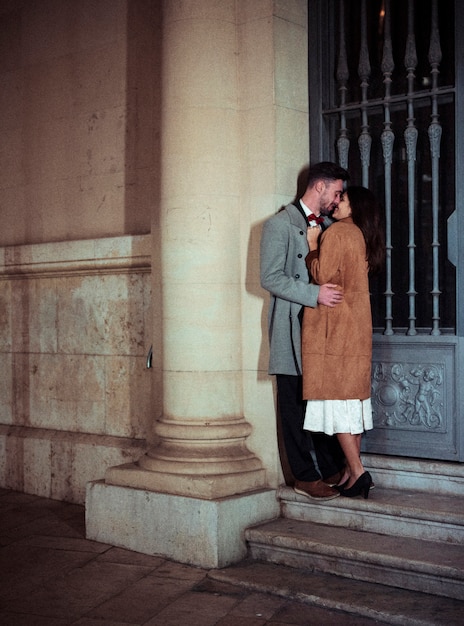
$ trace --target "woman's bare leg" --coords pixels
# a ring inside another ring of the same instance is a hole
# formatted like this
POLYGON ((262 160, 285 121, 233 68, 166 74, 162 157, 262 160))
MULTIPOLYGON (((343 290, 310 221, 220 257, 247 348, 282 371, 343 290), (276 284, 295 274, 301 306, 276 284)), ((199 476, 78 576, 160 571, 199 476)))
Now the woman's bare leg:
POLYGON ((348 482, 345 486, 345 488, 350 488, 363 473, 365 470, 360 458, 361 434, 355 435, 348 433, 337 433, 337 437, 345 455, 347 467, 345 473, 346 477, 342 477, 342 481, 348 477, 348 482))

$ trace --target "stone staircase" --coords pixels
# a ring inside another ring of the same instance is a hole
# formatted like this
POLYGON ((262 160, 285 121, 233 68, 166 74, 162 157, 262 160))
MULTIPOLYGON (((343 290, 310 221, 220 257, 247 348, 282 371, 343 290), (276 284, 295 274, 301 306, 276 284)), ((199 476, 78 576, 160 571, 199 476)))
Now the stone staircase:
POLYGON ((363 459, 365 466, 372 474, 376 487, 370 492, 369 499, 340 497, 329 501, 317 502, 296 494, 290 487, 281 487, 277 493, 281 506, 281 518, 246 529, 250 557, 246 562, 219 572, 218 576, 228 573, 223 579, 249 581, 257 589, 298 598, 308 603, 334 607, 358 615, 393 624, 464 624, 464 466, 457 464, 374 456, 363 459))

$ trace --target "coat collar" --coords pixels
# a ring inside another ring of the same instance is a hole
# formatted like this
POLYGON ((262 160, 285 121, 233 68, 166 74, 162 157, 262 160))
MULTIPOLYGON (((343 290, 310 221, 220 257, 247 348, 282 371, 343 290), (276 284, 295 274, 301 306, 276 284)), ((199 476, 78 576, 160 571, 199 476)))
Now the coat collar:
MULTIPOLYGON (((301 205, 299 199, 294 202, 286 207, 290 217, 292 223, 300 228, 305 229, 307 226, 307 222, 305 213, 301 205)), ((328 216, 324 216, 323 230, 329 227, 335 220, 328 216)))
POLYGON ((300 228, 304 230, 307 226, 307 223, 305 215, 303 210, 298 200, 293 203, 287 206, 286 208, 289 214, 291 223, 300 228))
POLYGON ((339 220, 335 220, 333 221, 343 223, 347 223, 354 224, 352 216, 348 216, 339 220))

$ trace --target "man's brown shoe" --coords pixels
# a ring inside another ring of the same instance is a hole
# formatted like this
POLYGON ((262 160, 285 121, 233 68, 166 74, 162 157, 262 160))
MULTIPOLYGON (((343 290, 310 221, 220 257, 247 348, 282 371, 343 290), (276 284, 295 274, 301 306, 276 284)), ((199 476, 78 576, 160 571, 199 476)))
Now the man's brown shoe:
POLYGON ((295 480, 294 491, 299 494, 306 496, 312 499, 321 500, 329 500, 340 496, 339 491, 332 487, 326 484, 322 480, 310 481, 303 481, 295 480))

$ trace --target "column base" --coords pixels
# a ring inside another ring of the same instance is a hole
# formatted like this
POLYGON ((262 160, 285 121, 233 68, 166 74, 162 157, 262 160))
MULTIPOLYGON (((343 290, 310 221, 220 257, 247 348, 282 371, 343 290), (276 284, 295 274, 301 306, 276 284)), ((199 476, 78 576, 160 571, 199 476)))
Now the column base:
POLYGON ((86 493, 86 535, 89 539, 146 554, 163 556, 177 561, 206 568, 218 568, 227 566, 244 558, 247 552, 243 531, 249 526, 279 516, 280 511, 275 489, 267 489, 211 500, 180 496, 124 486, 107 484, 102 480, 88 483, 86 493))
POLYGON ((157 492, 208 499, 215 499, 265 488, 266 473, 263 468, 220 474, 182 474, 158 471, 151 471, 142 467, 136 462, 108 468, 105 474, 105 483, 119 486, 125 486, 157 492))

